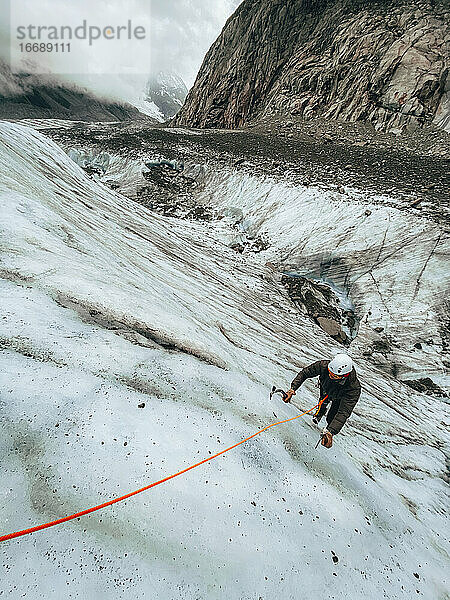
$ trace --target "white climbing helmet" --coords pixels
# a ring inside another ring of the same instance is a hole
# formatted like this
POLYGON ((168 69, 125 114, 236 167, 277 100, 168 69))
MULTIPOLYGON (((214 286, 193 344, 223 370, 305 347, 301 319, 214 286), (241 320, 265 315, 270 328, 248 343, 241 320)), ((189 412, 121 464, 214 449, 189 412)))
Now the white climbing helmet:
POLYGON ((353 363, 351 358, 347 355, 343 353, 339 353, 329 362, 328 366, 328 370, 331 378, 340 379, 349 375, 353 368, 353 363))

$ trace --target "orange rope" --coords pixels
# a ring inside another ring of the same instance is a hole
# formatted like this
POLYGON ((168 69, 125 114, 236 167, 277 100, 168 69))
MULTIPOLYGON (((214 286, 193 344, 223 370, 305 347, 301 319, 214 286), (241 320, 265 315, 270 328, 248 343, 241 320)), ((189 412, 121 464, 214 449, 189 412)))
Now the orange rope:
POLYGON ((0 542, 5 541, 22 536, 63 523, 67 521, 75 519, 119 502, 131 497, 174 478, 219 456, 240 445, 272 427, 278 425, 294 420, 309 413, 319 405, 315 405, 314 407, 294 417, 281 421, 273 423, 267 426, 248 437, 233 445, 205 459, 160 480, 152 483, 142 488, 96 506, 56 520, 16 532, 0 536, 0 542))
POLYGON ((317 410, 314 416, 317 416, 319 413, 322 405, 324 401, 328 398, 328 394, 327 394, 320 400, 317 406, 317 410))

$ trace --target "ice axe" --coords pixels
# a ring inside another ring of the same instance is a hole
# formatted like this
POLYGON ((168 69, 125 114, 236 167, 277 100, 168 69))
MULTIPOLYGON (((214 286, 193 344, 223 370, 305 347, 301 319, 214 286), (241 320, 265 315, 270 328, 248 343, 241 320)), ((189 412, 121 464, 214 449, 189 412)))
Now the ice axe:
POLYGON ((292 397, 295 393, 296 392, 292 389, 291 389, 286 392, 282 389, 280 388, 276 388, 276 386, 273 386, 270 396, 271 399, 274 394, 278 394, 277 393, 281 395, 284 402, 286 403, 290 402, 292 397))
POLYGON ((283 400, 285 399, 287 395, 285 391, 279 388, 275 388, 277 387, 274 385, 271 390, 270 395, 270 399, 272 399, 272 396, 276 394, 280 394, 283 400))

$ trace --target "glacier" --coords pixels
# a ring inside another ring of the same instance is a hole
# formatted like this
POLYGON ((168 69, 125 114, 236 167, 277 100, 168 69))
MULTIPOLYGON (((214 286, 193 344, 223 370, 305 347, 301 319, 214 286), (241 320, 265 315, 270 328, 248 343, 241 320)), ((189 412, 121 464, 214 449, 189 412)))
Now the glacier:
POLYGON ((403 376, 432 373, 444 380, 443 348, 439 344, 439 302, 448 289, 444 266, 449 248, 441 225, 400 211, 379 198, 363 199, 372 212, 368 217, 354 198, 326 190, 302 188, 226 170, 210 172, 199 194, 219 211, 242 210, 245 230, 270 237, 271 247, 257 255, 240 255, 229 248, 227 222, 189 222, 153 213, 86 174, 61 148, 33 128, 4 122, 0 124, 1 265, 2 285, 0 420, 2 467, 0 535, 58 518, 148 484, 229 446, 269 423, 313 407, 318 397, 314 381, 303 385, 291 407, 268 395, 272 383, 286 386, 303 365, 339 350, 338 345, 294 306, 274 276, 274 269, 290 269, 326 278, 349 289, 363 320, 350 349, 363 385, 362 399, 331 450, 314 449, 319 433, 308 417, 278 426, 193 471, 117 505, 60 526, 0 544, 3 572, 0 592, 11 598, 240 598, 420 598, 444 600, 448 595, 447 487, 448 445, 444 424, 446 403, 408 389, 377 355, 375 362, 362 354, 377 337, 373 327, 381 323, 394 341, 392 352, 403 376), (411 344, 424 330, 434 343, 412 353, 411 344))

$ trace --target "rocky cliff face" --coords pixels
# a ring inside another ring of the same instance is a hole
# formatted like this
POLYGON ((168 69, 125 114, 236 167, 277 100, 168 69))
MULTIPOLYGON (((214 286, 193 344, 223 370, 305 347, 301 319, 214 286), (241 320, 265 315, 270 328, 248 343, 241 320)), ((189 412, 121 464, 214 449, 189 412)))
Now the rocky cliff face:
POLYGON ((450 128, 448 63, 450 35, 449 29, 450 13, 444 2, 378 0, 370 2, 353 0, 302 0, 287 2, 276 0, 245 0, 229 20, 206 56, 195 83, 176 119, 176 123, 202 127, 238 127, 255 118, 274 114, 299 115, 307 119, 317 117, 350 121, 366 121, 383 130, 434 123, 443 128, 450 128))

